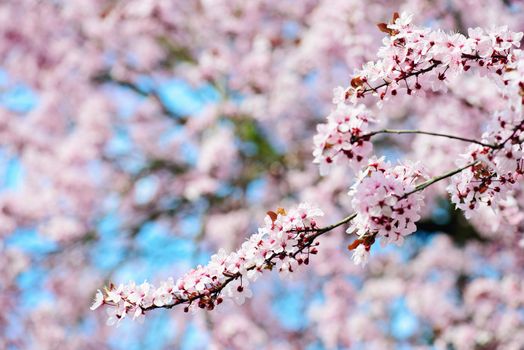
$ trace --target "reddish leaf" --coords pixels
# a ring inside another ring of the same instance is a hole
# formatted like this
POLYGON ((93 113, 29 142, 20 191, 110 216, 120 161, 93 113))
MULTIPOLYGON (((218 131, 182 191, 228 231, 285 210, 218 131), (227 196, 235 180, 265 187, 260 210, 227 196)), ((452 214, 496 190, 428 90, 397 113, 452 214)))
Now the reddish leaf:
POLYGON ((384 23, 378 23, 377 26, 378 27, 380 31, 385 33, 390 34, 390 30, 391 31, 388 27, 388 24, 384 23))
POLYGON ((392 20, 393 25, 399 17, 400 19, 400 16, 398 12, 394 12, 392 20))
POLYGON ((276 213, 272 211, 268 211, 267 214, 271 219, 273 223, 274 222, 275 222, 278 216, 277 213, 276 213))
POLYGON ((360 239, 357 239, 349 245, 347 246, 348 250, 353 250, 357 248, 361 243, 362 243, 364 242, 360 239))

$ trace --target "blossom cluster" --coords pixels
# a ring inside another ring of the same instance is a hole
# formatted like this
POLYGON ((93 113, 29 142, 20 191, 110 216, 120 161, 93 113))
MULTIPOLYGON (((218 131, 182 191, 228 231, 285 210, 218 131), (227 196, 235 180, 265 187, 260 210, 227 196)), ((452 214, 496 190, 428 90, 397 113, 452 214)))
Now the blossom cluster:
POLYGON ((468 152, 460 159, 459 164, 473 164, 471 167, 452 177, 452 181, 448 188, 452 201, 456 206, 464 211, 467 218, 471 218, 480 207, 487 206, 497 210, 499 205, 515 187, 517 183, 524 175, 524 162, 523 158, 524 142, 522 138, 524 130, 524 119, 515 124, 516 120, 510 121, 502 116, 511 114, 507 113, 495 120, 499 125, 498 131, 488 135, 488 140, 496 140, 500 142, 492 147, 471 146, 468 152))
POLYGON ((314 138, 314 163, 319 163, 320 175, 326 175, 332 166, 347 164, 356 172, 366 163, 367 159, 372 151, 372 145, 365 133, 369 130, 369 124, 374 121, 368 109, 363 105, 359 105, 355 107, 346 105, 342 103, 338 103, 336 109, 331 112, 327 118, 327 123, 317 125, 317 133, 314 138))
MULTIPOLYGON (((448 34, 443 31, 417 27, 412 24, 412 16, 405 13, 401 15, 395 13, 392 22, 379 24, 379 29, 387 34, 377 55, 379 59, 365 64, 361 70, 357 71, 348 88, 339 87, 334 90, 333 102, 337 104, 336 110, 329 115, 327 124, 320 125, 315 140, 315 162, 320 164, 321 175, 345 154, 354 168, 364 164, 372 149, 368 139, 375 133, 360 127, 352 129, 345 126, 339 115, 353 115, 346 120, 359 121, 354 116, 367 109, 356 102, 370 93, 384 100, 402 91, 408 95, 425 90, 446 90, 449 78, 468 71, 474 66, 483 75, 488 75, 495 78, 508 102, 508 109, 493 118, 481 142, 471 146, 458 162, 458 166, 466 168, 454 176, 448 189, 455 204, 465 211, 468 218, 482 203, 496 208, 498 202, 504 200, 523 173, 522 152, 522 133, 524 126, 522 115, 522 104, 524 93, 524 80, 522 76, 522 55, 518 48, 524 34, 509 31, 507 27, 499 27, 486 31, 480 28, 468 29, 468 36, 457 33, 448 34), (360 146, 365 153, 357 162, 353 159, 355 151, 360 146), (354 111, 344 103, 348 100, 352 102, 354 111)), ((381 186, 381 182, 387 182, 387 172, 395 173, 394 169, 381 168, 377 165, 366 167, 361 178, 352 189, 353 205, 358 215, 348 231, 357 231, 361 237, 380 236, 386 238, 386 242, 402 243, 402 237, 414 231, 420 205, 413 211, 414 217, 402 219, 392 224, 399 214, 395 207, 399 198, 407 199, 402 195, 413 190, 395 192, 396 186, 381 186)), ((353 256, 356 263, 365 263, 370 243, 357 241, 353 256)), ((399 182, 414 186, 409 174, 399 182)), ((411 201, 417 202, 416 197, 410 197, 411 201)), ((404 167, 402 171, 407 174, 408 168, 404 167)), ((402 205, 400 210, 403 215, 405 210, 402 205)))
POLYGON ((473 67, 480 69, 480 73, 484 75, 493 74, 503 76, 505 65, 516 61, 514 47, 519 47, 523 34, 512 32, 505 26, 486 31, 480 28, 468 29, 468 36, 458 33, 449 34, 439 30, 417 27, 412 24, 412 15, 403 14, 394 16, 393 23, 378 26, 389 35, 383 39, 383 45, 377 55, 379 59, 365 64, 361 70, 357 71, 351 82, 351 86, 345 91, 345 98, 354 103, 359 99, 369 94, 373 94, 382 100, 402 92, 410 95, 429 88, 436 90, 446 90, 445 81, 451 77, 467 71, 473 67))
POLYGON ((161 307, 168 308, 181 304, 187 304, 184 310, 188 311, 195 305, 203 309, 212 310, 226 298, 231 299, 240 304, 252 294, 248 284, 256 280, 265 269, 277 269, 281 274, 286 275, 294 271, 297 266, 309 263, 309 256, 317 252, 312 239, 314 234, 319 230, 315 218, 324 215, 321 210, 306 203, 303 203, 287 212, 281 208, 275 212, 269 211, 263 226, 236 251, 228 254, 223 250, 212 256, 209 263, 204 266, 198 266, 176 281, 171 278, 163 282, 157 287, 147 282, 138 285, 133 282, 116 286, 112 285, 105 289, 105 293, 98 290, 92 310, 96 309, 102 305, 107 304, 109 317, 107 323, 110 325, 117 324, 128 315, 132 315, 133 319, 139 318, 148 310, 161 307))
POLYGON ((423 202, 423 195, 417 191, 417 183, 426 177, 424 170, 418 164, 409 164, 392 166, 382 158, 370 160, 369 164, 360 174, 359 179, 352 187, 349 193, 352 197, 352 205, 357 215, 348 229, 348 233, 356 232, 360 237, 362 243, 357 246, 353 257, 356 264, 365 263, 365 255, 369 250, 369 245, 373 243, 374 239, 370 241, 367 237, 381 237, 384 244, 391 243, 402 244, 406 236, 416 231, 416 223, 420 218, 420 212, 423 202))

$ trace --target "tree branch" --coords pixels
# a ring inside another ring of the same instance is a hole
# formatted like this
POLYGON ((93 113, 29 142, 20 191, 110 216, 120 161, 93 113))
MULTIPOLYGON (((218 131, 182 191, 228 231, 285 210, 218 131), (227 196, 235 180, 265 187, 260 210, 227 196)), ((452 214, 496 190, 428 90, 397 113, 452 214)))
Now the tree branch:
MULTIPOLYGON (((314 246, 317 238, 353 220, 358 214, 354 213, 337 222, 322 228, 314 228, 296 229, 288 232, 297 232, 297 235, 306 232, 312 232, 307 236, 297 244, 298 250, 288 256, 295 257, 314 246)), ((196 294, 184 299, 177 299, 173 304, 169 305, 160 306, 153 305, 147 308, 142 311, 147 311, 159 308, 165 308, 170 309, 177 305, 188 303, 189 304, 200 299, 211 298, 216 298, 227 285, 236 280, 242 277, 242 273, 238 272, 233 274, 223 274, 228 278, 220 284, 210 289, 204 294, 196 294)), ((450 177, 476 164, 476 162, 474 162, 430 179, 420 184, 412 191, 405 194, 402 198, 405 198, 412 194, 423 190, 433 184, 442 180, 450 177)), ((264 262, 264 266, 253 265, 246 269, 248 271, 261 268, 271 269, 276 264, 275 259, 280 259, 281 253, 273 252, 264 262)))
POLYGON ((427 135, 452 139, 468 142, 476 144, 494 149, 498 148, 498 146, 481 142, 473 139, 470 139, 458 136, 440 133, 431 132, 418 130, 403 130, 385 129, 381 129, 383 130, 374 131, 356 138, 355 141, 357 141, 360 139, 364 139, 375 135, 382 134, 418 134, 427 135))
POLYGON ((142 96, 147 97, 152 97, 159 105, 163 113, 183 125, 189 117, 184 115, 178 114, 169 109, 162 100, 162 99, 155 89, 144 89, 139 86, 135 83, 127 80, 119 79, 113 76, 109 72, 104 72, 93 78, 94 82, 101 83, 112 83, 125 88, 129 89, 134 92, 142 96))

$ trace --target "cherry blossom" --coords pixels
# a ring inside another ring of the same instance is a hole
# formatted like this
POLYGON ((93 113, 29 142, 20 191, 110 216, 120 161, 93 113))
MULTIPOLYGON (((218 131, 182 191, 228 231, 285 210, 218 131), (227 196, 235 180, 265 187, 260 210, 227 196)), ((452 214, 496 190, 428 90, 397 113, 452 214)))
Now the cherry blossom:
POLYGON ((413 193, 416 189, 417 184, 421 182, 425 177, 424 171, 418 165, 402 165, 392 166, 382 159, 371 160, 359 175, 359 178, 349 193, 352 197, 352 205, 358 215, 348 229, 348 233, 354 232, 361 237, 369 236, 382 238, 383 243, 395 243, 399 245, 403 243, 406 236, 416 231, 415 223, 420 219, 420 212, 424 196, 419 193, 413 193))
POLYGON ((355 264, 364 267, 367 265, 369 258, 370 252, 369 254, 370 247, 363 244, 359 244, 355 249, 353 253, 352 258, 355 264))
POLYGON ((372 144, 366 139, 366 133, 369 129, 369 123, 373 122, 371 115, 364 105, 360 105, 355 108, 339 103, 334 111, 327 117, 328 123, 317 125, 317 133, 314 139, 315 147, 313 154, 315 158, 314 162, 319 164, 320 174, 325 176, 331 167, 347 163, 350 167, 356 171, 364 164, 372 149, 372 144))

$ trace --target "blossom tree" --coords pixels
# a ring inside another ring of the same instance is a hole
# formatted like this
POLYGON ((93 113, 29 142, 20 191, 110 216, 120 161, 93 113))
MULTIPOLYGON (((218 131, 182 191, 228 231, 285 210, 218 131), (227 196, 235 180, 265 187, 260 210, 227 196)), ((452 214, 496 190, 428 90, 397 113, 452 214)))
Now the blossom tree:
POLYGON ((106 0, 55 1, 15 0, 0 4, 0 108, 1 155, 5 181, 0 196, 0 296, 4 306, 0 320, 1 348, 160 348, 165 347, 231 349, 262 348, 364 348, 521 349, 524 345, 524 189, 523 185, 524 101, 524 73, 522 4, 516 1, 342 1, 106 0))

